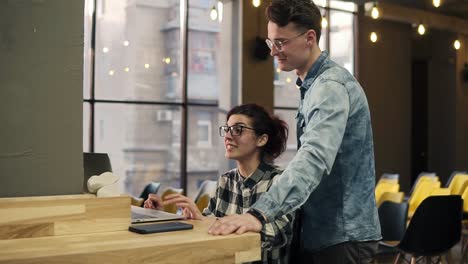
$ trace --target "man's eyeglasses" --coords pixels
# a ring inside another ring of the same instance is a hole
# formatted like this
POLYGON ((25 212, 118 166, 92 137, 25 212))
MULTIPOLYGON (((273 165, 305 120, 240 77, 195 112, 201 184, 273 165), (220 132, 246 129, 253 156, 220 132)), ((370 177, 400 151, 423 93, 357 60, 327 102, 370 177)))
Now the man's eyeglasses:
POLYGON ((272 50, 274 46, 278 51, 282 51, 284 46, 287 42, 297 38, 308 32, 306 31, 298 35, 288 39, 274 39, 276 40, 265 39, 266 43, 270 49, 271 50, 272 50))
POLYGON ((231 134, 231 136, 240 136, 245 128, 246 129, 247 129, 255 131, 254 129, 246 126, 240 125, 234 125, 232 126, 220 126, 219 129, 219 133, 221 137, 224 137, 229 131, 231 134))

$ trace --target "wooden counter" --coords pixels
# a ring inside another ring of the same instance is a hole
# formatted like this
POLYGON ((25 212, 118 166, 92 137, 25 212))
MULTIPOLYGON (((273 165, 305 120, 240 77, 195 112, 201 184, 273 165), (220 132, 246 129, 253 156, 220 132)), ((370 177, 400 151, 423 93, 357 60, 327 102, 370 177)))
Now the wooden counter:
POLYGON ((0 263, 46 263, 50 264, 61 263, 97 263, 101 264, 110 263, 114 264, 127 263, 143 264, 151 263, 237 263, 257 260, 261 259, 260 246, 260 235, 256 233, 247 233, 242 235, 214 236, 207 234, 207 230, 212 221, 183 221, 195 225, 193 230, 176 231, 165 233, 141 235, 127 231, 119 231, 85 234, 41 237, 0 240, 0 263))

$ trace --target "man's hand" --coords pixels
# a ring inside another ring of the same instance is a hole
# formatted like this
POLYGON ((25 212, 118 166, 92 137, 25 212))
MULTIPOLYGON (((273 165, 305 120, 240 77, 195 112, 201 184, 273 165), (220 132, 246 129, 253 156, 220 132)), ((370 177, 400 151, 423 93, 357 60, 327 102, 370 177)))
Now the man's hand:
POLYGON ((234 233, 241 234, 251 231, 254 232, 260 232, 262 228, 260 221, 250 214, 246 213, 241 215, 232 215, 220 218, 214 222, 208 230, 208 233, 214 235, 226 235, 234 233))
POLYGON ((148 198, 144 203, 144 208, 156 209, 161 210, 163 209, 163 203, 161 197, 155 194, 149 194, 148 198))

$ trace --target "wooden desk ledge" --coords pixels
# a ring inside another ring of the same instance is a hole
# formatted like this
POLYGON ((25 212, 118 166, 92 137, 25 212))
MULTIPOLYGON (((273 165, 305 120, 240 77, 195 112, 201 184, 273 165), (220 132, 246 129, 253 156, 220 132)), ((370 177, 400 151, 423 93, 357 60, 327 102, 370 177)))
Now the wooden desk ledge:
POLYGON ((213 236, 206 233, 212 221, 183 221, 194 225, 194 229, 164 233, 142 235, 126 231, 120 231, 86 234, 71 235, 4 240, 0 240, 0 263, 47 263, 51 264, 60 263, 150 263, 235 263, 258 260, 261 258, 260 241, 260 235, 256 233, 248 233, 241 235, 213 236))

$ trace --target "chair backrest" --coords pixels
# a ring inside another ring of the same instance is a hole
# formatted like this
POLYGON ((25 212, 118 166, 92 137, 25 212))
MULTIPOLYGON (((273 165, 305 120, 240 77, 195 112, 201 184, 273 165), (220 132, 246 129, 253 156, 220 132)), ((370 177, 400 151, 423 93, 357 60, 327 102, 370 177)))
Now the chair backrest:
POLYGON ((463 201, 463 212, 468 213, 468 188, 465 188, 465 189, 461 197, 462 197, 463 201))
POLYGON ((420 173, 419 173, 410 190, 408 194, 410 197, 416 188, 421 180, 431 180, 438 181, 439 179, 435 172, 422 172, 420 173))
POLYGON ((379 207, 382 203, 386 201, 390 201, 395 203, 399 203, 403 202, 404 198, 404 193, 402 192, 386 192, 381 195, 380 199, 377 200, 377 206, 379 207))
POLYGON ((197 206, 197 207, 202 213, 206 206, 207 208, 209 203, 211 196, 210 198, 210 194, 206 193, 202 195, 201 195, 197 201, 195 202, 197 206))
POLYGON ((466 171, 453 171, 450 175, 445 185, 445 187, 449 187, 454 177, 459 174, 468 174, 468 172, 466 171))
POLYGON ((422 202, 424 200, 431 195, 431 194, 434 190, 435 189, 439 189, 440 187, 440 183, 438 180, 437 182, 431 181, 421 181, 411 196, 408 201, 409 205, 409 216, 412 217, 415 212, 417 208, 422 202))
POLYGON ((408 203, 404 202, 400 203, 397 203, 389 201, 384 201, 378 209, 378 211, 381 228, 382 237, 384 241, 400 241, 403 237, 406 229, 406 225, 408 212, 408 203))
POLYGON ((400 175, 395 173, 383 173, 379 179, 378 183, 379 182, 386 182, 395 183, 399 183, 399 179, 400 175))
POLYGON ((458 195, 449 195, 447 196, 431 196, 424 200, 418 208, 410 222, 403 238, 398 246, 401 249, 414 255, 424 256, 439 255, 447 251, 459 242, 461 236, 462 220, 462 198, 458 195))
POLYGON ((400 187, 398 183, 392 183, 379 181, 375 188, 375 195, 376 201, 378 201, 384 192, 399 192, 399 189, 400 187))
POLYGON ((449 188, 434 188, 430 194, 430 196, 434 196, 449 195, 451 194, 449 188))
MULTIPOLYGON (((177 194, 175 193, 181 194, 183 193, 183 189, 180 189, 171 187, 167 187, 163 192, 161 196, 161 197, 164 201, 164 198, 168 195, 173 194, 177 194)), ((163 209, 164 211, 172 213, 176 213, 177 211, 177 207, 175 204, 171 204, 169 205, 165 205, 163 209)))
POLYGON ((83 155, 84 180, 83 185, 83 191, 87 193, 87 182, 91 176, 95 175, 99 175, 105 172, 112 172, 112 169, 109 157, 107 153, 90 153, 84 152, 83 155))
POLYGON ((195 203, 199 200, 202 195, 207 194, 214 194, 215 190, 216 192, 217 185, 217 181, 209 180, 204 180, 199 187, 196 195, 195 196, 194 201, 195 203))
POLYGON ((149 182, 151 183, 147 184, 141 193, 139 197, 143 199, 143 201, 147 200, 150 193, 156 194, 157 193, 160 187, 160 183, 158 182, 149 182))
POLYGON ((463 187, 465 187, 465 182, 468 182, 468 174, 456 174, 452 179, 448 187, 450 189, 450 193, 456 195, 460 195, 462 194, 464 190, 463 187))

